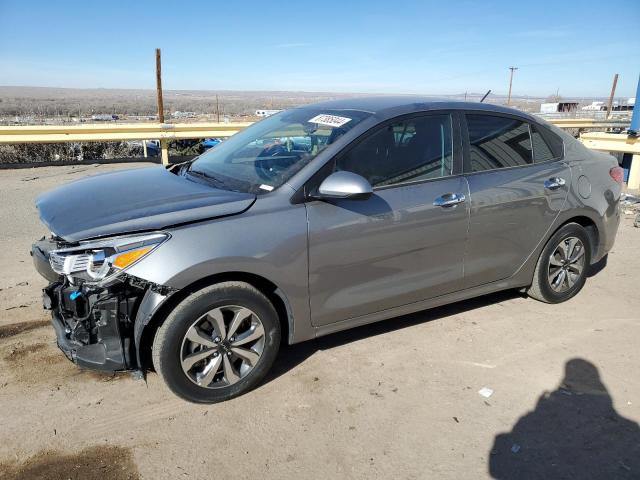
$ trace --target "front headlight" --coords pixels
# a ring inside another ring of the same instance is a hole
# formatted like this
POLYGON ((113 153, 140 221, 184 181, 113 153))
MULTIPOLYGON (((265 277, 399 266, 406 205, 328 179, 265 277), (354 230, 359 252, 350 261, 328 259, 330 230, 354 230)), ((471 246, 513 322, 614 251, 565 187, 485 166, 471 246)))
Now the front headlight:
POLYGON ((98 283, 116 276, 149 254, 170 237, 166 233, 155 233, 152 234, 116 237, 103 240, 80 242, 77 246, 55 250, 50 252, 49 260, 52 268, 56 273, 67 276, 72 282, 77 279, 90 283, 98 283))

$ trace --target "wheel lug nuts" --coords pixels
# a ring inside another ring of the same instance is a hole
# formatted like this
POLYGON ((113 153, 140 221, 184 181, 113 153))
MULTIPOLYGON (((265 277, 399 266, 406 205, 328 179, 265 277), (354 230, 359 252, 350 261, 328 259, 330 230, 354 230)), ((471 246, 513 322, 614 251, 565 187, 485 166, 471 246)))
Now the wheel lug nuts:
POLYGON ((230 339, 231 342, 234 342, 236 340, 235 336, 232 336, 230 339))
POLYGON ((221 340, 221 338, 219 337, 215 337, 214 339, 214 343, 219 343, 221 340))
POLYGON ((230 351, 228 351, 227 354, 227 356, 231 356, 232 352, 230 351))
POLYGON ((216 357, 219 355, 218 352, 214 352, 213 356, 216 357))

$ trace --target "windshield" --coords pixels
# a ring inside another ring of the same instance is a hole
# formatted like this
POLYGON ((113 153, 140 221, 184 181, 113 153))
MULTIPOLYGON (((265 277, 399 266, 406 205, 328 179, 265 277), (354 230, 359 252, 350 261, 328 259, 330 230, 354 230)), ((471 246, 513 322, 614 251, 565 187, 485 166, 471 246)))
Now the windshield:
POLYGON ((236 134, 226 141, 216 146, 196 159, 187 170, 187 174, 205 178, 217 187, 249 193, 267 193, 281 186, 325 148, 371 114, 367 112, 346 110, 308 109, 304 108, 281 112, 255 124, 236 134))

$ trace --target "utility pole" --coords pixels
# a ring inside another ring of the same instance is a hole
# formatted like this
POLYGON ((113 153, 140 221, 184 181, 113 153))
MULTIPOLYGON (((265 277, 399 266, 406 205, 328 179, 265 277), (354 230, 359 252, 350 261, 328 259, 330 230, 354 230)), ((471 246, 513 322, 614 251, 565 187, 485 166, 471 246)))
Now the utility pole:
POLYGON ((512 84, 513 79, 514 71, 518 69, 518 67, 510 66, 509 68, 511 72, 510 73, 509 91, 508 94, 507 105, 510 105, 511 100, 512 84))
POLYGON ((157 101, 158 115, 158 119, 161 124, 165 122, 164 115, 163 100, 162 91, 161 68, 161 50, 158 48, 156 48, 156 72, 157 94, 157 101))
POLYGON ((607 107, 607 114, 606 118, 608 119, 610 116, 612 108, 612 105, 614 97, 617 84, 618 76, 617 72, 614 76, 612 87, 607 107))
MULTIPOLYGON (((156 73, 157 93, 158 121, 162 124, 165 122, 164 113, 162 92, 161 69, 161 52, 159 48, 156 48, 156 73)), ((161 156, 162 165, 169 165, 168 144, 166 140, 160 138, 161 156)))
POLYGON ((220 123, 220 118, 219 103, 219 99, 217 93, 216 95, 216 107, 217 123, 220 123))

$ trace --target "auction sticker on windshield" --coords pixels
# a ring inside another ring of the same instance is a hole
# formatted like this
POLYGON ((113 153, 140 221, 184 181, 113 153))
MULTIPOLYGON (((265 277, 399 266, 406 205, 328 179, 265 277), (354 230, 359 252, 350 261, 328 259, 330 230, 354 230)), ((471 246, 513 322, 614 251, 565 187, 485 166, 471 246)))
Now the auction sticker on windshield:
POLYGON ((339 127, 349 122, 351 118, 326 114, 320 114, 307 121, 309 122, 332 127, 339 127))

